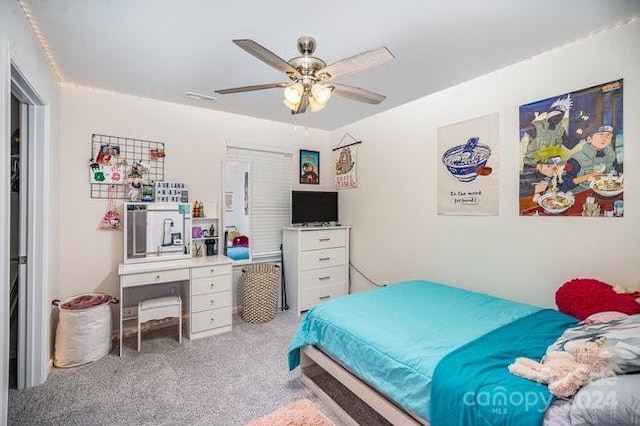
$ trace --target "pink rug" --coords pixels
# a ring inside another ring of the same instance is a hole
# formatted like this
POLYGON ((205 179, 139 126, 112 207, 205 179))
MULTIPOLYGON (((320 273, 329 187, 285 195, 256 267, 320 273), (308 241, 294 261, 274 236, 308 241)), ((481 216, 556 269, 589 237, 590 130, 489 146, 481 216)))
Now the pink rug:
POLYGON ((314 404, 309 399, 301 399, 281 408, 276 411, 252 422, 246 426, 335 426, 324 415, 320 413, 314 404))

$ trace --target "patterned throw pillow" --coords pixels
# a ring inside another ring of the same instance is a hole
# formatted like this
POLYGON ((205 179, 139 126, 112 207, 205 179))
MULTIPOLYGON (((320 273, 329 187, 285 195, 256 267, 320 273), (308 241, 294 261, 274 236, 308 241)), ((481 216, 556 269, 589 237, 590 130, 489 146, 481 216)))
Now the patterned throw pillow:
POLYGON ((565 350, 565 345, 580 340, 596 341, 603 338, 605 346, 613 355, 614 367, 615 374, 623 374, 640 372, 640 314, 636 314, 620 319, 604 323, 583 324, 566 330, 555 343, 548 348, 548 352, 553 350, 560 351, 565 350))

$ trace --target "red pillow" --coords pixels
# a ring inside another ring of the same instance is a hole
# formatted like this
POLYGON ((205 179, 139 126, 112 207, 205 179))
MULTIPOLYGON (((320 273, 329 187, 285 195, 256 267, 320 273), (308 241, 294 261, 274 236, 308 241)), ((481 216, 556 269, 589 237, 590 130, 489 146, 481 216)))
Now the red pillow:
POLYGON ((619 294, 614 291, 611 285, 605 283, 594 279, 582 278, 584 279, 573 279, 563 284, 557 291, 555 295, 556 303, 560 311, 582 320, 597 312, 614 311, 621 312, 630 315, 640 313, 640 304, 635 300, 638 294, 619 294))

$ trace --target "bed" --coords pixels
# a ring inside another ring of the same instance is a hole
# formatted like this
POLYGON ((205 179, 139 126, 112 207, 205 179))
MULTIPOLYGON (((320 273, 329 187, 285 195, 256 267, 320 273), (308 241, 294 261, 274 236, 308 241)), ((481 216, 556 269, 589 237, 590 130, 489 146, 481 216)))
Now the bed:
POLYGON ((393 424, 499 424, 542 425, 545 412, 555 399, 545 386, 510 374, 506 368, 518 355, 539 360, 548 348, 566 329, 576 325, 577 319, 554 310, 528 305, 427 281, 414 280, 396 284, 370 291, 350 295, 317 305, 306 314, 291 342, 289 350, 289 369, 301 366, 302 381, 318 394, 323 392, 313 384, 313 376, 320 370, 328 372, 393 424))

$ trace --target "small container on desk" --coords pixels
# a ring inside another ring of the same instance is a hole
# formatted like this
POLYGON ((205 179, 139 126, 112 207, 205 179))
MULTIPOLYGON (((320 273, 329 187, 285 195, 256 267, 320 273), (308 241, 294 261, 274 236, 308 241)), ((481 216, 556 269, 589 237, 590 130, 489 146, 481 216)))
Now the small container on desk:
POLYGON ((206 251, 206 255, 209 256, 213 256, 218 254, 217 245, 217 240, 213 239, 209 239, 205 240, 206 251))

